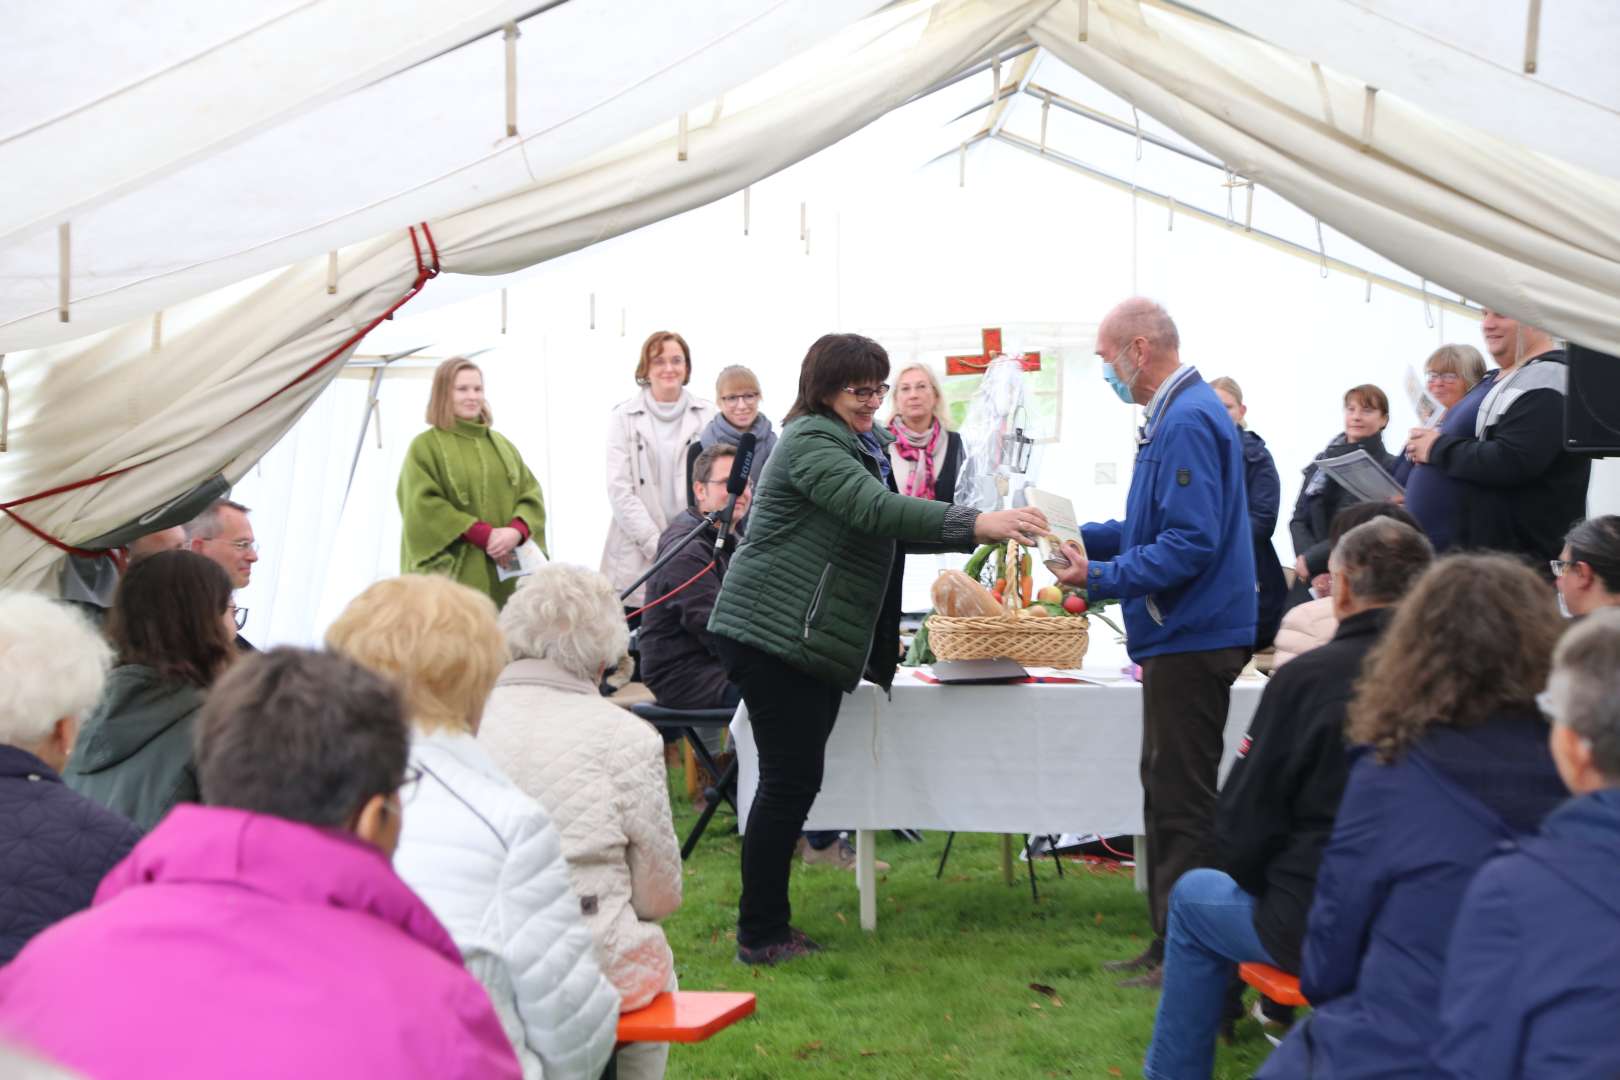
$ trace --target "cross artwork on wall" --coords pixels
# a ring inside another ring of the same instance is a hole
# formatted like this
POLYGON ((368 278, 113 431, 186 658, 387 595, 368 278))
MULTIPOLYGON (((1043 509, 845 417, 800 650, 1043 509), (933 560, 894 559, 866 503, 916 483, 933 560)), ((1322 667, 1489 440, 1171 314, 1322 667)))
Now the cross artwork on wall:
MULTIPOLYGON (((1001 327, 981 329, 981 353, 976 355, 949 355, 945 357, 947 376, 981 375, 992 359, 1003 353, 1001 327)), ((1019 357, 1026 372, 1042 371, 1041 352, 1023 352, 1019 357)))
MULTIPOLYGON (((944 358, 946 378, 942 380, 947 412, 953 424, 959 428, 990 361, 1001 355, 1014 356, 1024 369, 1025 431, 1038 443, 1057 442, 1061 433, 1062 348, 1054 343, 1039 350, 1019 350, 1011 353, 1003 346, 1003 328, 993 327, 980 330, 981 353, 977 354, 948 353, 944 358)), ((1016 342, 1034 337, 1038 340, 1047 336, 1032 327, 1015 329, 1012 340, 1016 342)))

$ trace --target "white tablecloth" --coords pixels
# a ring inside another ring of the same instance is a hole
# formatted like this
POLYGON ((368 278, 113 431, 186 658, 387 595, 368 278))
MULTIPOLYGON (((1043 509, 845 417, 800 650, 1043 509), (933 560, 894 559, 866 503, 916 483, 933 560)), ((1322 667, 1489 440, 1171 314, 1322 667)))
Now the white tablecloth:
MULTIPOLYGON (((825 778, 805 828, 861 830, 907 828, 984 832, 1138 834, 1144 832, 1139 774, 1141 687, 1129 681, 1104 686, 1041 684, 948 687, 920 682, 912 669, 901 669, 890 701, 876 685, 863 684, 845 698, 826 750, 825 778)), ((1265 680, 1255 677, 1239 680, 1232 691, 1221 771, 1223 778, 1257 705, 1265 680)), ((739 766, 738 808, 744 823, 758 782, 756 750, 744 705, 731 725, 739 766)))

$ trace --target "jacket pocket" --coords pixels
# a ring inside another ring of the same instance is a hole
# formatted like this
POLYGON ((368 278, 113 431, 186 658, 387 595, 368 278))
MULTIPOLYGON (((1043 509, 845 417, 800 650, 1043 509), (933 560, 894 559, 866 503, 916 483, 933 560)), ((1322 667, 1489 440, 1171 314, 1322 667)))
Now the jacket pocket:
POLYGON ((1165 621, 1165 617, 1161 611, 1157 594, 1149 594, 1145 600, 1145 606, 1149 615, 1157 625, 1162 627, 1165 621))
POLYGON ((813 627, 819 616, 825 599, 825 595, 833 569, 833 564, 829 562, 822 572, 806 613, 803 628, 803 640, 808 641, 813 627))

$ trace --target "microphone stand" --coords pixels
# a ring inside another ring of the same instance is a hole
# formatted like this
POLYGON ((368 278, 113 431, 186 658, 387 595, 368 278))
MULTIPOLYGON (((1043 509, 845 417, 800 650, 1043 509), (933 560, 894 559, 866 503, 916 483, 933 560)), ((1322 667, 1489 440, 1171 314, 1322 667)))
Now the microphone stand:
POLYGON ((714 511, 702 516, 702 520, 690 532, 661 555, 649 569, 619 595, 619 600, 623 601, 661 569, 707 528, 713 528, 724 511, 714 511))

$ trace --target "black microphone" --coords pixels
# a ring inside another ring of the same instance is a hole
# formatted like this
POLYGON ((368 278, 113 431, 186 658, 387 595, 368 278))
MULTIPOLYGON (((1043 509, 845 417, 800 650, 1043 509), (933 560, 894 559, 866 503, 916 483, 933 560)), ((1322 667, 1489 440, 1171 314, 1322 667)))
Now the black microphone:
POLYGON ((758 438, 752 433, 745 433, 739 439, 727 483, 728 500, 718 520, 718 532, 715 551, 720 552, 727 549, 728 530, 731 523, 736 502, 746 489, 758 438))

